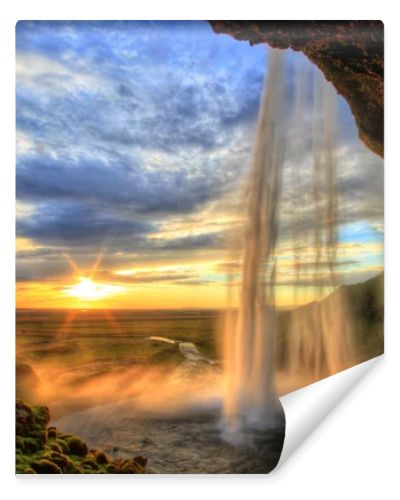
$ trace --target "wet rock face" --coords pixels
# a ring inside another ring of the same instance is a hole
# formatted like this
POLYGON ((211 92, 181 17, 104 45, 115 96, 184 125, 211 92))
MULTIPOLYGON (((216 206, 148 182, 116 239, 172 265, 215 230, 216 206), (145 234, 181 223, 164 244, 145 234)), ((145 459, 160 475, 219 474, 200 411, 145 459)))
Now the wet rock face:
POLYGON ((214 32, 228 34, 239 40, 246 40, 252 44, 267 43, 272 47, 284 49, 289 48, 302 52, 321 69, 327 79, 346 100, 350 106, 358 128, 360 138, 370 150, 383 157, 383 100, 384 88, 383 23, 379 21, 209 21, 214 32))

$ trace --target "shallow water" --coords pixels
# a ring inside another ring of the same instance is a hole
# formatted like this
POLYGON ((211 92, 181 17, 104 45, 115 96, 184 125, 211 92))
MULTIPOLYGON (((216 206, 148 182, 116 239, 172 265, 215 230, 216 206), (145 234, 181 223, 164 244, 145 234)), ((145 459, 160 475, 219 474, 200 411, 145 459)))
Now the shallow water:
POLYGON ((218 422, 219 418, 217 413, 213 411, 177 416, 173 418, 154 418, 131 415, 121 410, 121 404, 101 407, 70 415, 54 423, 65 432, 77 433, 87 440, 91 447, 102 448, 115 457, 143 455, 148 458, 150 469, 157 473, 266 473, 274 468, 279 458, 283 444, 284 430, 282 426, 254 436, 254 445, 235 447, 222 440, 218 422))
POLYGON ((154 473, 267 473, 275 467, 279 459, 283 444, 284 434, 284 411, 279 407, 279 415, 274 425, 267 430, 249 433, 243 445, 233 446, 223 440, 220 425, 221 399, 209 390, 213 383, 211 368, 207 367, 204 374, 204 366, 186 362, 180 366, 174 377, 174 385, 169 381, 159 387, 155 403, 153 394, 141 394, 136 397, 110 404, 98 406, 87 410, 67 415, 52 423, 66 433, 76 433, 86 440, 91 447, 102 448, 114 457, 142 455, 149 459, 148 466, 154 473), (184 382, 176 391, 176 385, 178 378, 184 382), (200 371, 201 383, 198 376, 200 371))

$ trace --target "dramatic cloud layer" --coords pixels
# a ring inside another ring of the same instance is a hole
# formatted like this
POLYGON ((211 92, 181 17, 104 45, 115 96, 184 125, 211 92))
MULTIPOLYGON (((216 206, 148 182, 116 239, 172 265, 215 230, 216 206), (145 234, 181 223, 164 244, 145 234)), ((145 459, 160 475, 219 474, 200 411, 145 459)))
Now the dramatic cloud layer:
MULTIPOLYGON (((21 282, 46 282, 66 279, 71 273, 70 258, 86 273, 101 252, 103 257, 98 279, 131 285, 157 283, 206 285, 223 283, 226 266, 230 266, 227 249, 232 229, 240 226, 245 177, 251 162, 251 150, 267 56, 265 47, 248 45, 223 35, 215 36, 207 22, 23 22, 16 27, 17 169, 17 279, 21 282), (141 268, 152 262, 154 275, 146 270, 139 275, 116 279, 115 270, 141 268), (162 265, 191 263, 189 271, 162 272, 162 265)), ((346 103, 340 98, 338 156, 340 163, 339 193, 344 202, 338 223, 343 244, 374 244, 382 241, 383 183, 382 162, 359 142, 353 119, 346 103)), ((285 188, 281 210, 281 253, 284 270, 286 248, 290 239, 294 189, 289 180, 285 188)), ((302 130, 288 127, 288 165, 309 163, 307 148, 298 148, 305 136, 302 130)), ((296 200, 302 211, 300 231, 307 230, 312 219, 309 179, 304 171, 296 188, 303 198, 296 200)), ((312 79, 313 68, 302 55, 288 52, 286 98, 291 102, 297 69, 306 66, 312 79)), ((382 249, 350 259, 354 274, 380 266, 382 249)), ((306 119, 311 123, 313 113, 307 112, 306 119)))

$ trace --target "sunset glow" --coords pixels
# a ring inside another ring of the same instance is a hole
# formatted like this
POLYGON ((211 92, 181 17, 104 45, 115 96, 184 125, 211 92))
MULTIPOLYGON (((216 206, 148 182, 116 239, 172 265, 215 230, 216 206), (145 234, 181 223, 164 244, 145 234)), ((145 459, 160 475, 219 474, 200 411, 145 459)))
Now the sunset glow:
MULTIPOLYGON (((17 34, 17 308, 101 308, 120 309, 224 308, 227 303, 227 280, 231 282, 233 300, 238 301, 241 266, 239 246, 243 243, 244 200, 265 65, 265 47, 239 43, 232 38, 215 36, 207 22, 157 26, 146 23, 69 23, 18 24, 17 34)), ((361 282, 383 271, 383 162, 362 144, 348 104, 340 98, 339 120, 341 130, 336 155, 340 177, 341 212, 337 227, 339 264, 336 270, 344 284, 361 282)), ((280 234, 276 251, 277 306, 288 307, 315 299, 319 292, 312 267, 315 251, 309 230, 313 223, 306 161, 299 169, 300 192, 305 195, 296 208, 303 238, 298 256, 303 265, 301 286, 295 291, 293 285, 296 275, 290 226, 292 221, 292 186, 284 184, 280 215, 280 234)), ((291 66, 309 67, 310 62, 299 53, 288 53, 291 66)), ((288 144, 300 139, 288 129, 288 144)), ((288 158, 288 173, 298 159, 288 158)))
POLYGON ((78 299, 87 300, 96 300, 118 293, 121 289, 121 287, 110 285, 100 284, 93 282, 90 278, 80 277, 79 279, 79 283, 75 285, 66 287, 66 294, 70 296, 78 299))

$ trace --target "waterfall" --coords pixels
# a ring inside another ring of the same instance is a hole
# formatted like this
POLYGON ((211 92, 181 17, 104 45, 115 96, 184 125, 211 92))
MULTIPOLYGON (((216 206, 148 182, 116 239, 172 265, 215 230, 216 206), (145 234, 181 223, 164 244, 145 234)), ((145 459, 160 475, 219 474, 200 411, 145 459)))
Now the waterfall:
POLYGON ((314 290, 314 302, 292 312, 285 338, 285 363, 288 373, 305 372, 316 379, 343 369, 348 362, 350 349, 351 327, 337 275, 337 244, 338 212, 335 106, 337 98, 333 87, 317 72, 310 88, 307 69, 300 69, 295 76, 293 98, 289 99, 283 90, 288 88, 284 70, 283 50, 271 49, 260 106, 246 199, 246 213, 243 237, 244 241, 238 309, 231 309, 226 313, 223 340, 224 379, 223 426, 225 439, 234 444, 251 441, 251 434, 274 426, 278 409, 275 385, 276 359, 275 347, 278 333, 275 299, 278 279, 287 279, 278 268, 280 231, 279 226, 284 200, 280 197, 290 192, 290 199, 285 202, 290 207, 289 230, 292 236, 290 245, 294 271, 289 277, 297 298, 306 279, 308 289, 314 290), (326 291, 337 291, 326 299, 326 291))
MULTIPOLYGON (((350 366, 353 362, 352 346, 353 326, 345 289, 340 288, 338 248, 339 200, 337 185, 338 178, 337 149, 337 119, 336 114, 337 96, 335 91, 319 72, 314 72, 312 87, 312 99, 313 103, 312 124, 310 128, 311 160, 305 164, 293 163, 299 179, 299 168, 304 178, 309 179, 309 183, 292 191, 292 206, 307 206, 309 214, 308 226, 302 228, 303 238, 299 237, 298 223, 292 232, 298 236, 293 238, 293 245, 307 250, 308 255, 297 256, 295 287, 299 289, 299 284, 308 278, 313 288, 313 302, 292 312, 286 349, 286 363, 289 374, 293 376, 303 376, 303 382, 313 382, 350 366), (305 204, 301 191, 308 191, 312 194, 310 198, 305 204)), ((296 101, 306 102, 304 87, 296 96, 296 101)), ((302 124, 295 122, 296 128, 302 124)))
POLYGON ((224 402, 225 434, 228 440, 240 442, 246 429, 263 426, 275 401, 274 367, 276 324, 274 301, 275 259, 275 249, 278 232, 278 210, 285 143, 282 108, 283 96, 283 60, 282 51, 272 50, 270 54, 267 77, 265 81, 261 102, 247 196, 247 217, 244 237, 245 245, 242 269, 241 294, 238 314, 231 313, 226 322, 224 345, 224 355, 226 388, 224 402))

